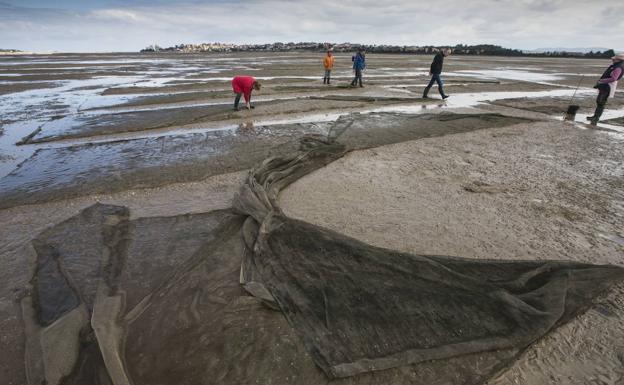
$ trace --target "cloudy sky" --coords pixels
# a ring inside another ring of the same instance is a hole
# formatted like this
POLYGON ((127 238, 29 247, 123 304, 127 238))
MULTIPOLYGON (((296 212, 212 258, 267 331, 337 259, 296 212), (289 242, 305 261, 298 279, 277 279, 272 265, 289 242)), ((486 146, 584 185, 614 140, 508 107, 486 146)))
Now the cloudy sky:
POLYGON ((185 0, 0 0, 0 48, 13 48, 22 50, 79 52, 98 51, 135 51, 154 43, 165 46, 183 43, 219 42, 250 43, 301 41, 345 42, 377 44, 442 45, 489 43, 512 48, 529 49, 548 47, 604 47, 619 50, 624 49, 624 0, 406 0, 213 0, 207 1, 185 0))

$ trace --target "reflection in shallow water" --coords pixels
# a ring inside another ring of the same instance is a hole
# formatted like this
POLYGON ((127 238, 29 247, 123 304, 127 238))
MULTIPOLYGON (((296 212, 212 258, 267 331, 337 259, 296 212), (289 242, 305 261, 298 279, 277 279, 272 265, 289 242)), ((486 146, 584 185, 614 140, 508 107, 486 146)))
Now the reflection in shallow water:
MULTIPOLYGON (((228 82, 232 77, 218 75, 222 72, 234 69, 245 71, 268 70, 276 65, 287 65, 319 63, 319 59, 286 54, 257 57, 218 56, 136 57, 79 57, 61 54, 56 61, 48 57, 28 56, 18 59, 0 60, 0 71, 18 79, 24 70, 41 75, 67 70, 66 74, 87 73, 92 77, 73 80, 32 80, 24 83, 48 83, 47 88, 17 92, 0 96, 0 116, 12 119, 4 122, 4 135, 0 136, 0 177, 4 176, 20 162, 30 156, 38 148, 62 147, 71 144, 154 137, 184 133, 202 133, 231 130, 237 123, 214 123, 191 130, 157 129, 152 132, 118 133, 91 139, 66 140, 51 144, 15 147, 15 143, 42 126, 46 135, 57 135, 80 125, 84 119, 99 116, 105 113, 113 115, 120 112, 139 112, 150 113, 158 110, 169 111, 176 108, 227 105, 232 101, 202 102, 182 102, 165 106, 131 106, 115 108, 116 105, 136 101, 140 97, 192 92, 183 90, 158 92, 159 88, 182 84, 215 83, 207 86, 212 90, 217 82, 228 82), (138 89, 136 93, 102 94, 104 90, 112 88, 138 89), (114 70, 128 71, 128 76, 96 76, 114 70)), ((382 112, 418 113, 445 108, 473 107, 485 101, 522 97, 534 98, 543 97, 570 96, 573 90, 554 90, 534 92, 496 92, 453 94, 449 100, 432 104, 406 103, 380 107, 372 105, 358 111, 364 114, 382 112)), ((481 70, 467 69, 444 74, 459 81, 463 78, 487 82, 498 79, 517 80, 543 84, 548 81, 563 79, 568 74, 545 71, 541 62, 536 67, 516 65, 481 70)), ((371 66, 366 75, 369 79, 393 80, 394 85, 381 85, 382 89, 397 93, 412 93, 401 86, 420 86, 429 69, 421 64, 410 67, 371 66)), ((253 124, 267 126, 279 124, 327 122, 333 121, 351 112, 343 110, 329 113, 303 113, 283 118, 262 118, 253 120, 253 124)), ((292 75, 260 76, 256 78, 269 81, 292 80, 299 81, 320 80, 319 76, 298 75, 299 71, 292 75)), ((297 97, 270 95, 254 99, 258 101, 292 100, 297 97)), ((351 79, 351 70, 337 68, 334 78, 338 80, 351 79)), ((605 119, 623 116, 620 112, 606 111, 605 119)), ((593 94, 594 90, 583 90, 578 94, 593 94)), ((10 87, 14 82, 5 80, 0 83, 10 87)), ((227 87, 219 84, 218 90, 227 91, 227 87)), ((460 66, 473 64, 458 62, 460 66)), ((585 119, 580 113, 577 120, 585 119)), ((421 61, 410 59, 403 62, 421 61)))
POLYGON ((44 122, 40 121, 25 121, 9 124, 4 126, 4 134, 0 136, 0 178, 2 178, 13 170, 17 165, 30 157, 36 150, 35 146, 17 146, 14 144, 22 139, 22 133, 31 131, 35 129, 44 122))
POLYGON ((496 69, 494 70, 462 70, 443 74, 446 76, 466 76, 484 78, 492 78, 514 80, 533 82, 540 82, 562 80, 565 78, 557 74, 537 72, 513 69, 496 69))
MULTIPOLYGON (((559 90, 528 92, 500 92, 453 94, 448 100, 432 104, 413 103, 361 109, 358 113, 367 114, 378 112, 393 112, 411 114, 417 114, 438 109, 445 109, 473 107, 487 101, 510 99, 521 97, 533 98, 571 96, 574 90, 559 90)), ((45 146, 45 148, 66 146, 70 143, 77 144, 90 142, 95 143, 126 139, 152 138, 167 135, 172 135, 230 130, 238 126, 235 123, 226 125, 203 127, 192 129, 164 129, 151 132, 142 131, 134 133, 116 134, 95 139, 91 138, 65 141, 45 146)), ((278 119, 262 118, 252 120, 256 126, 268 126, 286 124, 331 122, 351 113, 350 111, 339 111, 330 113, 305 114, 298 116, 278 119)), ((46 134, 54 133, 61 133, 69 127, 77 124, 76 116, 69 116, 60 120, 45 123, 46 134)), ((0 137, 0 147, 8 150, 26 134, 16 135, 14 127, 8 127, 8 131, 13 132, 12 136, 0 137)), ((0 165, 0 176, 4 176, 20 162, 10 160, 0 165)), ((32 131, 45 122, 32 122, 22 124, 15 128, 27 133, 32 131)), ((614 118, 624 115, 624 111, 606 111, 605 119, 614 118)), ((31 154, 37 146, 26 146, 20 150, 22 155, 17 159, 22 160, 25 154, 31 154)), ((581 90, 576 95, 593 94, 594 90, 581 90)), ((162 109, 157 107, 139 109, 134 111, 154 111, 162 109)), ((278 100, 282 98, 266 98, 258 100, 278 100)), ((578 119, 584 119, 586 115, 578 114, 578 119)), ((206 103, 201 105, 216 105, 222 103, 206 103)), ((616 130, 622 128, 616 126, 616 130)))
POLYGON ((245 119, 241 127, 236 125, 227 130, 214 130, 196 133, 185 132, 181 135, 167 135, 129 140, 121 140, 41 149, 0 181, 0 207, 99 193, 117 191, 138 187, 156 187, 171 183, 196 180, 249 168, 269 155, 287 152, 300 145, 297 139, 312 134, 327 137, 337 127, 350 127, 340 139, 354 148, 366 148, 416 139, 526 122, 527 119, 508 117, 497 114, 420 114, 416 115, 382 113, 378 114, 354 114, 344 119, 336 117, 337 123, 280 124, 276 120, 264 125, 245 119))

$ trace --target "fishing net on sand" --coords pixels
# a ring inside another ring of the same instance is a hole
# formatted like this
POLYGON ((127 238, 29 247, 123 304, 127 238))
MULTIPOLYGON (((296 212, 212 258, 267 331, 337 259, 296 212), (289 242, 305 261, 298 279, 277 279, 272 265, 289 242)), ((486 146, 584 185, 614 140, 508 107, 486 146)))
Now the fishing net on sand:
POLYGON ((113 384, 279 383, 318 384, 339 378, 343 384, 413 383, 432 384, 478 384, 506 365, 533 342, 589 307, 593 298, 624 277, 623 268, 558 261, 504 261, 407 254, 372 246, 321 227, 286 217, 278 205, 278 193, 290 183, 346 154, 346 147, 332 139, 304 137, 299 151, 289 156, 269 158, 250 172, 234 202, 234 210, 168 217, 130 219, 128 208, 97 204, 40 235, 33 244, 38 255, 32 297, 22 303, 26 320, 31 309, 35 325, 27 330, 27 369, 30 383, 113 384), (307 354, 299 350, 290 333, 302 341, 307 354), (322 371, 306 367, 309 357, 322 371), (281 313, 258 306, 258 299, 281 313), (284 318, 293 329, 280 327, 284 318), (394 370, 412 365, 413 371, 394 370), (239 281, 251 296, 239 288, 239 281))
POLYGON ((242 279, 252 293, 266 301, 275 303, 298 333, 318 366, 331 378, 352 376, 359 373, 478 352, 512 348, 522 349, 555 327, 568 321, 589 305, 592 298, 623 277, 624 270, 616 267, 556 261, 501 261, 407 254, 371 246, 333 231, 286 217, 277 205, 277 193, 292 181, 342 155, 344 148, 338 143, 309 139, 303 142, 302 152, 293 157, 270 159, 252 171, 235 204, 236 209, 250 217, 244 227, 244 239, 248 249, 242 270, 242 279))

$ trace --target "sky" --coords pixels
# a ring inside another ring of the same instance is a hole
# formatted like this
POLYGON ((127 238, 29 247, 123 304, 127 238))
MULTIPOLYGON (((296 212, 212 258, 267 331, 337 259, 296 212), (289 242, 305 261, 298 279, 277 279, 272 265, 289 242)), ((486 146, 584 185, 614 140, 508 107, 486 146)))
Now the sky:
POLYGON ((417 45, 494 44, 516 49, 534 49, 548 47, 603 47, 623 51, 624 1, 620 0, 384 0, 213 0, 207 1, 185 0, 54 0, 0 0, 0 48, 42 52, 90 52, 137 51, 153 43, 165 47, 183 43, 224 42, 231 43, 257 43, 301 41, 344 42, 371 44, 417 45))

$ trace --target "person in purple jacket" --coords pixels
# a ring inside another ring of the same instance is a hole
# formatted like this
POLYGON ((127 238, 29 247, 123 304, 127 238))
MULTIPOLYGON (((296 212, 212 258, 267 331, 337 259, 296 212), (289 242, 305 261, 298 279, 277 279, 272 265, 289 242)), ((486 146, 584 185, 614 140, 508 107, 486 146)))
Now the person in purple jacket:
POLYGON ((594 88, 598 89, 598 95, 596 101, 597 105, 593 116, 588 116, 587 119, 590 120, 590 124, 597 125, 606 105, 608 98, 614 96, 618 81, 624 76, 624 52, 611 57, 612 65, 609 66, 598 81, 594 88))

